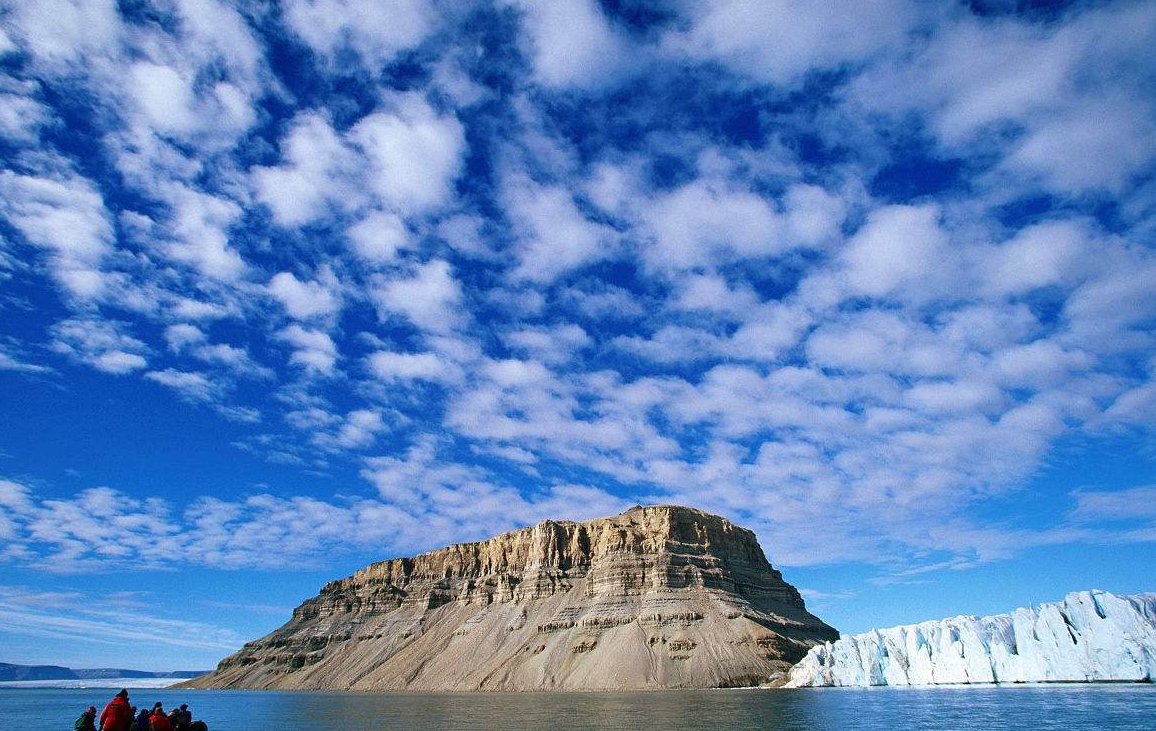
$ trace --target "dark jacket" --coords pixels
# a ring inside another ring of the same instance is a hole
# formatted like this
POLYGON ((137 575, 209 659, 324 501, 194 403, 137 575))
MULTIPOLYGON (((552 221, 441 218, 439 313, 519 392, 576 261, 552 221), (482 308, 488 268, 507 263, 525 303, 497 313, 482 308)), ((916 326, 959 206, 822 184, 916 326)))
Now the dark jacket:
POLYGON ((150 713, 146 710, 142 710, 135 720, 131 728, 131 731, 150 731, 150 713))
POLYGON ((96 731, 95 722, 95 712, 91 714, 86 710, 76 721, 74 725, 75 731, 96 731))

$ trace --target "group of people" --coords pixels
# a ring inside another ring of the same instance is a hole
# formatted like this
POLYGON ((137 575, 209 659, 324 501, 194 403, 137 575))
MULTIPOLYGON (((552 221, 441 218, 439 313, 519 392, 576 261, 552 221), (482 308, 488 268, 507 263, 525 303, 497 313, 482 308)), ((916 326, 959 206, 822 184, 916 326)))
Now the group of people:
POLYGON ((76 721, 74 727, 75 731, 137 731, 208 731, 207 726, 203 721, 194 721, 187 705, 183 704, 166 714, 162 703, 158 702, 150 709, 139 709, 129 703, 129 695, 126 689, 122 689, 106 706, 97 720, 95 706, 89 706, 76 721))

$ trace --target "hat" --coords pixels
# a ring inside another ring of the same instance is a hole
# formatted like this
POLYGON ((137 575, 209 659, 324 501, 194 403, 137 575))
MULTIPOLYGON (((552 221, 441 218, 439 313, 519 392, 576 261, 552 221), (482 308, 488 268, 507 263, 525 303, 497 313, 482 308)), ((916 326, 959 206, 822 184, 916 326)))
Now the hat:
POLYGON ((127 689, 122 688, 116 695, 123 698, 128 698, 128 693, 127 689))

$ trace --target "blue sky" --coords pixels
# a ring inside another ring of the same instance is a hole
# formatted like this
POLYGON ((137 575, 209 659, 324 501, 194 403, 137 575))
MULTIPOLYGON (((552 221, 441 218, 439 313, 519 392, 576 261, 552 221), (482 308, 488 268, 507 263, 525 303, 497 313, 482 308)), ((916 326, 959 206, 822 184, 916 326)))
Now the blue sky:
POLYGON ((0 660, 153 669, 202 668, 281 623, 325 582, 370 563, 555 518, 590 519, 639 503, 684 502, 746 525, 819 615, 846 632, 955 614, 997 612, 1092 587, 1124 592, 1156 589, 1156 441, 1156 5, 1146 2, 1026 3, 557 0, 287 0, 280 2, 41 0, 0 5, 0 660))

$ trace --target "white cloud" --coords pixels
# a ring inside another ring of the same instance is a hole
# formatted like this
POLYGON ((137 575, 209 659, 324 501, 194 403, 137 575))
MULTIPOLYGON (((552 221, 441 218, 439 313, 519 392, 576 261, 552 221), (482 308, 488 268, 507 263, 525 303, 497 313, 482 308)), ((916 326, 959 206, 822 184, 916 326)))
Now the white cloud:
POLYGON ((528 353, 534 358, 545 363, 565 363, 571 361, 577 353, 591 345, 593 341, 583 328, 573 323, 549 328, 526 328, 514 331, 504 335, 504 340, 512 346, 528 353))
POLYGON ((52 349, 104 372, 116 375, 122 375, 145 368, 148 364, 146 357, 150 349, 144 342, 123 332, 124 323, 108 320, 72 318, 58 322, 52 329, 53 339, 52 349))
POLYGON ((343 417, 315 407, 292 412, 287 415, 287 421, 294 427, 310 434, 311 449, 319 448, 329 453, 339 453, 363 449, 373 445, 378 435, 389 430, 380 410, 367 408, 353 410, 343 417))
POLYGON ((193 188, 177 184, 163 192, 172 206, 171 230, 175 238, 164 249, 173 260, 190 265, 204 277, 223 282, 232 282, 241 278, 249 268, 237 251, 229 245, 231 228, 243 214, 240 206, 232 199, 206 194, 193 188))
POLYGON ((0 341, 0 370, 33 374, 45 374, 54 372, 52 368, 37 363, 29 362, 28 357, 22 352, 23 348, 16 341, 8 342, 0 341))
POLYGON ((361 119, 348 134, 364 155, 367 166, 366 185, 384 206, 408 214, 428 211, 446 204, 453 192, 453 184, 460 171, 466 148, 463 126, 452 114, 439 114, 425 101, 414 94, 395 97, 390 112, 376 112, 361 119))
POLYGON ((1151 67, 1136 50, 1156 33, 1156 13, 1148 5, 1124 3, 1074 10, 1063 23, 1038 23, 1015 17, 984 19, 965 14, 948 15, 932 26, 931 38, 913 53, 895 55, 893 64, 880 64, 853 81, 851 99, 869 109, 899 116, 915 109, 926 115, 939 141, 955 155, 977 145, 997 154, 997 168, 1014 176, 996 175, 986 182, 998 196, 1037 182, 1065 194, 1122 190, 1156 155, 1156 128, 1151 100, 1143 92, 1150 84, 1151 67), (1129 139, 1126 145, 1109 145, 1111 139, 1129 139))
POLYGON ((330 317, 337 313, 342 305, 339 298, 332 289, 337 285, 330 270, 326 269, 322 273, 322 277, 330 281, 324 283, 319 281, 300 281, 292 272, 280 272, 272 277, 267 286, 270 295, 279 301, 291 317, 302 320, 330 317))
POLYGON ((128 69, 129 82, 128 86, 152 128, 162 133, 186 135, 197 129, 199 121, 194 108, 196 101, 190 80, 183 77, 179 71, 169 66, 146 62, 137 62, 128 69))
POLYGON ((960 284, 952 278, 961 268, 952 266, 953 255, 947 234, 939 223, 940 210, 934 205, 913 206, 893 205, 872 211, 863 227, 850 239, 843 254, 846 281, 852 294, 880 297, 897 296, 904 298, 942 297, 951 293, 951 287, 960 284))
POLYGON ((214 401, 217 397, 219 388, 202 373, 167 369, 162 371, 153 371, 146 373, 144 377, 168 387, 176 391, 186 398, 193 401, 208 402, 214 401))
POLYGON ((410 235, 405 223, 397 214, 373 211, 349 228, 346 232, 352 244, 354 252, 364 261, 373 264, 385 264, 395 259, 398 251, 408 243, 410 235))
POLYGON ((1132 182, 1133 177, 1143 172, 1156 155, 1156 122, 1152 121, 1156 106, 1137 104, 1129 94, 1114 98, 1093 98, 1074 103, 1070 109, 1034 126, 1016 146, 1005 162, 1007 167, 1024 173, 1029 177, 1038 176, 1050 189, 1073 194, 1094 190, 1120 191, 1132 182), (1127 144, 1118 144, 1118 140, 1127 140, 1127 144))
POLYGON ((338 210, 359 200, 361 195, 354 183, 357 160, 325 117, 317 112, 304 112, 297 116, 282 143, 283 164, 275 167, 259 167, 254 169, 252 178, 258 199, 270 207, 277 223, 283 226, 300 226, 325 214, 330 206, 338 210))
POLYGON ((715 359, 725 347, 718 336, 705 330, 675 325, 668 325, 661 328, 649 338, 634 336, 620 336, 614 339, 613 344, 619 348, 658 363, 689 365, 697 361, 715 359))
POLYGON ((618 80, 631 65, 638 63, 639 55, 633 54, 630 42, 624 34, 614 28, 594 0, 513 0, 523 13, 523 23, 532 58, 535 78, 542 84, 551 87, 569 87, 592 88, 607 86, 618 80))
POLYGON ((204 342, 206 338, 205 333, 195 326, 185 323, 168 326, 164 335, 170 349, 175 352, 181 352, 190 346, 204 342))
POLYGON ((337 345, 329 334, 320 330, 310 329, 294 324, 283 329, 276 334, 277 339, 290 343, 295 349, 290 358, 290 363, 304 367, 307 372, 327 376, 334 375, 338 353, 337 345))
POLYGON ((1073 493, 1077 503, 1068 516, 1077 522, 1102 521, 1123 521, 1149 519, 1156 519, 1156 486, 1145 486, 1113 491, 1102 491, 1080 490, 1073 493))
POLYGON ((873 0, 846 5, 832 3, 816 4, 798 0, 722 0, 718 2, 689 5, 690 30, 673 33, 666 40, 668 46, 699 58, 716 59, 756 79, 782 85, 797 83, 807 72, 825 70, 862 62, 898 43, 918 20, 917 8, 898 0, 873 0))
POLYGON ((0 172, 0 213, 33 245, 50 252, 50 267, 55 278, 72 295, 86 300, 100 296, 105 284, 101 267, 104 257, 110 253, 114 240, 114 235, 102 197, 94 185, 84 178, 73 175, 55 178, 20 175, 6 170, 0 172))
POLYGON ((388 312, 405 316, 419 329, 435 333, 445 332, 453 329, 463 321, 464 315, 460 307, 462 299, 461 287, 451 272, 449 264, 443 260, 431 260, 417 268, 412 277, 403 279, 380 279, 370 294, 384 318, 388 312))
POLYGON ((76 63, 94 52, 98 54, 110 48, 116 48, 122 32, 122 24, 118 15, 116 3, 111 0, 46 0, 42 2, 15 5, 12 9, 15 36, 34 55, 37 62, 53 67, 76 63))
POLYGON ((616 251, 618 234, 610 227, 592 220, 581 211, 569 191, 562 187, 541 185, 524 178, 507 181, 503 193, 504 202, 519 235, 517 266, 513 273, 516 278, 545 284, 572 270, 606 259, 616 251))
POLYGON ((645 248, 642 255, 648 266, 653 270, 684 269, 721 264, 735 259, 776 256, 791 248, 780 216, 770 202, 754 193, 717 182, 699 180, 656 199, 644 214, 654 242, 645 248))
POLYGON ((38 89, 34 82, 19 82, 0 75, 0 132, 0 136, 12 141, 26 144, 33 143, 38 139, 41 129, 52 122, 54 115, 49 107, 32 98, 38 89))
POLYGON ((400 457, 370 457, 363 473, 395 513, 394 523, 400 534, 398 544, 424 546, 461 540, 458 536, 483 538, 502 531, 533 524, 545 518, 578 520, 614 514, 628 507, 625 501, 593 487, 569 484, 558 484, 531 491, 519 491, 494 479, 480 468, 464 465, 441 457, 438 442, 425 436, 400 457))
POLYGON ((1023 228, 1010 240, 991 250, 980 254, 983 259, 979 264, 985 271, 989 291, 996 296, 1021 294, 1042 287, 1057 285, 1071 286, 1093 270, 1091 236, 1081 221, 1046 221, 1023 228))
POLYGON ((11 635, 35 637, 40 645, 44 639, 65 644, 77 653, 72 664, 95 663, 89 658, 108 651, 108 657, 121 658, 115 649, 128 644, 151 651, 172 652, 175 648, 203 650, 211 656, 233 651, 246 639, 234 630, 194 621, 166 619, 149 613, 145 607, 125 606, 124 598, 103 594, 95 595, 82 592, 48 592, 20 587, 0 586, 0 621, 11 635))
POLYGON ((247 349, 223 343, 203 344, 191 350, 191 355, 202 362, 221 367, 235 375, 266 380, 273 380, 277 377, 272 370, 259 364, 253 358, 247 349))
POLYGON ((806 344, 808 358, 812 364, 823 367, 863 373, 881 372, 894 375, 939 377, 958 374, 966 369, 967 360, 963 349, 948 341, 923 323, 896 313, 873 311, 865 311, 828 319, 812 332, 806 344))
POLYGON ((1054 341, 1042 339, 1033 342, 1012 347, 999 352, 993 357, 992 368, 998 380, 1006 387, 1029 387, 1039 389, 1060 388, 1071 381, 1074 372, 1082 372, 1095 365, 1095 359, 1087 352, 1076 350, 1067 350, 1054 341))
POLYGON ((690 311, 703 311, 723 315, 740 316, 748 314, 759 302, 758 295, 748 287, 740 283, 733 287, 723 276, 715 274, 690 274, 681 280, 678 285, 679 292, 673 303, 678 309, 690 311))
POLYGON ((412 380, 421 380, 433 382, 450 383, 459 382, 463 376, 460 367, 442 356, 431 352, 417 353, 405 353, 380 351, 369 355, 367 362, 370 370, 376 377, 388 382, 412 380))
POLYGON ((323 56, 334 57, 347 47, 357 53, 364 65, 374 71, 401 51, 418 45, 431 30, 435 18, 432 6, 424 0, 288 0, 284 11, 287 23, 311 48, 323 56))

